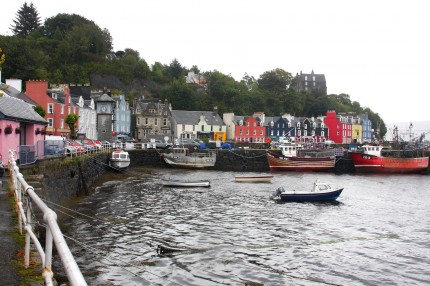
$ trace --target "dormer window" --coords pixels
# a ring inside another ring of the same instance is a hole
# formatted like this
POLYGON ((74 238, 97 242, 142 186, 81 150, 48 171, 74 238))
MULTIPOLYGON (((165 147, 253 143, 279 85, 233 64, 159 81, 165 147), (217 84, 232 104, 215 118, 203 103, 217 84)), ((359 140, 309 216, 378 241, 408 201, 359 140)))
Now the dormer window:
POLYGON ((300 122, 298 122, 297 125, 298 128, 300 128, 300 122))
POLYGON ((57 99, 57 93, 52 93, 52 97, 53 99, 57 99))
POLYGON ((243 120, 240 120, 239 123, 240 126, 243 126, 243 120))
POLYGON ((288 122, 288 126, 290 129, 291 125, 291 122, 288 122))
POLYGON ((304 129, 307 129, 307 124, 304 124, 304 129))
POLYGON ((274 125, 274 122, 272 120, 270 123, 271 127, 275 126, 274 125))
POLYGON ((316 128, 316 123, 314 122, 312 126, 314 127, 312 128, 316 128))

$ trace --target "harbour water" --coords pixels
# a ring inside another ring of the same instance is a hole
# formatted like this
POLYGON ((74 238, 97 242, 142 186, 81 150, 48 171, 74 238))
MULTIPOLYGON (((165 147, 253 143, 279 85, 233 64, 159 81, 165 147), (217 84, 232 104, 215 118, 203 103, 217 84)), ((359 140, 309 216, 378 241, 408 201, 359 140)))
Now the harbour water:
MULTIPOLYGON (((425 175, 336 175, 329 173, 274 173, 273 183, 236 183, 232 172, 161 169, 130 169, 131 178, 107 182, 73 206, 74 210, 87 216, 73 213, 74 218, 66 219, 63 226, 67 235, 78 241, 67 240, 89 285, 430 285, 430 200, 429 177, 425 175), (316 178, 345 188, 336 203, 281 203, 271 200, 270 196, 277 187, 283 186, 287 189, 309 189, 316 178), (174 175, 184 178, 210 179, 211 188, 162 188, 160 178, 165 175, 174 175), (169 246, 179 251, 160 255, 156 252, 159 245, 169 246)), ((250 175, 255 173, 239 173, 250 175)))

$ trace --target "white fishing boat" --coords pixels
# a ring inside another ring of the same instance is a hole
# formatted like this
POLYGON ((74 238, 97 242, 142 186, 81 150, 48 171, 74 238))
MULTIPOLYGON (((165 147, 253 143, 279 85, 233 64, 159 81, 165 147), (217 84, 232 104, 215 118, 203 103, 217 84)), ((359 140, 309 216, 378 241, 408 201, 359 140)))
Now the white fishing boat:
POLYGON ((130 159, 129 154, 127 151, 121 150, 114 150, 111 155, 110 159, 109 160, 109 166, 110 166, 116 169, 121 170, 127 168, 130 164, 130 159))
POLYGON ((202 153, 203 152, 196 152, 190 153, 190 150, 188 148, 178 147, 176 148, 171 148, 169 153, 162 154, 164 161, 171 166, 175 167, 186 168, 205 168, 214 167, 216 160, 216 152, 211 151, 202 153))

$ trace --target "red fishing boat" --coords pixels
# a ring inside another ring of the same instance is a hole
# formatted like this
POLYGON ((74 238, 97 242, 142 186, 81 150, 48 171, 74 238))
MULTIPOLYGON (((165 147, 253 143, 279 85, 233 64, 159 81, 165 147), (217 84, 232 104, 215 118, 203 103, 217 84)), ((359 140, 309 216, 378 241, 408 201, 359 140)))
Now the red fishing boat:
POLYGON ((271 171, 330 171, 334 169, 335 165, 335 160, 337 158, 333 155, 323 156, 322 157, 320 153, 319 156, 287 156, 270 151, 267 151, 266 153, 269 165, 271 171))
POLYGON ((418 173, 428 169, 429 158, 425 151, 420 149, 410 150, 393 150, 390 148, 383 146, 377 146, 363 145, 359 150, 350 152, 350 156, 357 172, 390 173, 418 173))

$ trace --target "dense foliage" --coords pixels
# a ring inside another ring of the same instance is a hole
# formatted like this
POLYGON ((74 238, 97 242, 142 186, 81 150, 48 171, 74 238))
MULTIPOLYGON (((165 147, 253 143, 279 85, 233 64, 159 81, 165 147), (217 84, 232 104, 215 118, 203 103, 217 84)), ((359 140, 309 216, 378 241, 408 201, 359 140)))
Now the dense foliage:
MULTIPOLYGON (((189 69, 183 66, 175 59, 168 65, 156 62, 150 67, 137 51, 130 48, 123 51, 112 52, 112 39, 108 30, 102 29, 92 21, 78 15, 60 14, 45 20, 44 25, 30 28, 28 35, 4 36, 0 35, 0 46, 8 58, 3 65, 3 78, 20 78, 24 80, 46 80, 52 83, 75 83, 82 84, 89 83, 96 88, 108 88, 127 95, 127 99, 133 104, 137 97, 143 96, 170 100, 174 109, 195 110, 209 110, 216 105, 220 113, 231 112, 240 115, 250 115, 259 110, 270 116, 276 116, 287 112, 296 116, 314 116, 325 115, 327 110, 334 110, 338 113, 368 113, 375 129, 379 129, 382 137, 386 132, 386 127, 379 115, 368 108, 361 107, 359 103, 351 100, 348 94, 326 94, 317 90, 307 92, 294 90, 295 80, 291 73, 279 68, 265 72, 256 79, 246 74, 240 81, 218 71, 201 72, 196 65, 189 69), (206 86, 186 83, 185 78, 189 71, 202 74, 206 80, 206 86)), ((16 27, 25 23, 18 12, 18 17, 14 22, 16 27)))

